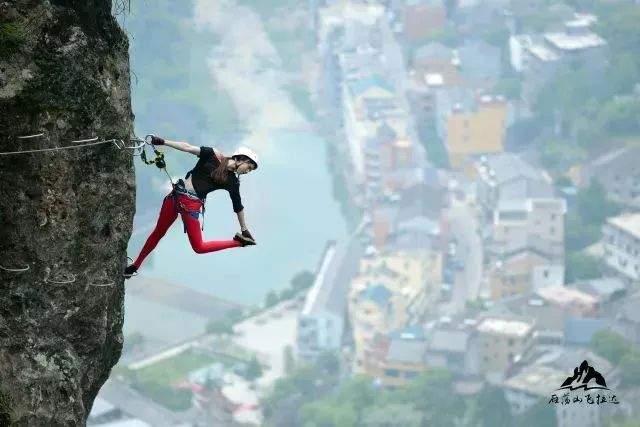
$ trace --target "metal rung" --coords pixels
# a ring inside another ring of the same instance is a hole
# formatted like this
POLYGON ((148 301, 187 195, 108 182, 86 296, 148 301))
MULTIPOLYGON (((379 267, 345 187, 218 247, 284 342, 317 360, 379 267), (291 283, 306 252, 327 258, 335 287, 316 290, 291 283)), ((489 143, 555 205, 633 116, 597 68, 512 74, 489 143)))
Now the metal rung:
POLYGON ((1 265, 0 264, 0 269, 11 272, 22 272, 27 271, 31 268, 30 267, 27 263, 26 267, 22 268, 8 268, 1 265))
POLYGON ((92 283, 88 284, 89 286, 100 287, 109 287, 114 285, 116 283, 114 282, 107 282, 109 283, 100 284, 96 283, 92 283))
POLYGON ((40 133, 38 134, 29 135, 23 136, 19 136, 16 138, 21 139, 26 139, 35 138, 39 137, 44 136, 44 133, 40 133))
POLYGON ((98 139, 98 137, 93 137, 95 138, 84 139, 78 140, 74 140, 70 142, 74 143, 83 143, 97 141, 98 139))

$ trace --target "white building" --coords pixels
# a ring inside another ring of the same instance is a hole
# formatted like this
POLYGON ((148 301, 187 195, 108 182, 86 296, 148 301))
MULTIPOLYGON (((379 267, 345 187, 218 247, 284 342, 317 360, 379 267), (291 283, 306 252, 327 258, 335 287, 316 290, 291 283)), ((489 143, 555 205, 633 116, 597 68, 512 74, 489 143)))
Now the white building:
POLYGON ((488 249, 494 256, 502 256, 524 249, 532 249, 539 252, 551 260, 562 260, 564 256, 564 216, 566 212, 566 200, 557 198, 551 198, 539 199, 533 199, 515 200, 511 202, 501 202, 494 212, 493 221, 493 230, 488 249))
POLYGON ((512 35, 509 39, 510 61, 511 66, 514 71, 518 72, 522 72, 526 65, 526 49, 533 45, 532 37, 528 35, 512 35))
MULTIPOLYGON (((569 373, 563 372, 553 367, 542 365, 530 365, 518 374, 510 378, 503 383, 505 398, 509 404, 512 414, 521 415, 541 400, 548 402, 554 392, 560 399, 563 393, 556 390, 567 377, 569 373)), ((600 408, 595 405, 581 404, 575 404, 566 405, 555 404, 557 427, 585 426, 596 427, 601 425, 600 418, 600 408)), ((581 390, 571 391, 571 396, 579 396, 586 402, 585 392, 581 390)))
POLYGON ((314 360, 317 355, 327 350, 340 350, 345 322, 349 282, 358 269, 358 244, 355 239, 348 242, 341 242, 329 241, 326 247, 312 287, 308 292, 304 306, 298 318, 296 337, 296 352, 299 359, 310 362, 314 360))
POLYGON ((632 280, 636 280, 640 279, 640 213, 635 213, 631 214, 625 214, 607 219, 606 223, 603 226, 603 237, 602 241, 604 248, 606 263, 625 277, 632 280))

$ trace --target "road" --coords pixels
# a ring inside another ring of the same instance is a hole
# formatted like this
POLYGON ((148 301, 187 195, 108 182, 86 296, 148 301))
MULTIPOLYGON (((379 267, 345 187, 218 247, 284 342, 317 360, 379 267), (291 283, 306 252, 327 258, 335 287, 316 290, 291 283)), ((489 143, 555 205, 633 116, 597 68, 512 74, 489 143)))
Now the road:
POLYGON ((478 225, 474 207, 465 201, 454 200, 451 207, 445 213, 448 220, 451 237, 457 239, 457 248, 459 259, 464 262, 464 270, 457 272, 455 276, 450 303, 443 306, 443 315, 449 315, 457 313, 463 310, 467 301, 472 301, 478 298, 482 281, 483 259, 482 243, 477 231, 478 225))

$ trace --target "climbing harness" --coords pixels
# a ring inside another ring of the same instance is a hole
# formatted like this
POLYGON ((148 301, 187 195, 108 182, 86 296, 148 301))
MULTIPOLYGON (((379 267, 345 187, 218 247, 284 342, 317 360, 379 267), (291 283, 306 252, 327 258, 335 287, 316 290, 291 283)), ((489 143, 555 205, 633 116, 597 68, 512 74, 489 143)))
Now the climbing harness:
MULTIPOLYGON (((195 211, 189 210, 178 200, 178 195, 182 194, 192 199, 199 200, 202 204, 202 214, 203 216, 202 231, 204 226, 204 214, 205 212, 204 201, 198 197, 196 193, 186 189, 184 182, 181 178, 175 184, 168 171, 164 153, 156 149, 154 145, 150 142, 155 135, 149 134, 145 136, 144 140, 137 139, 143 146, 140 157, 143 162, 148 165, 154 165, 165 172, 168 177, 172 187, 170 195, 173 198, 175 211, 177 213, 185 212, 197 219, 201 210, 195 211), (147 159, 146 146, 150 145, 154 155, 152 159, 147 159)), ((186 224, 183 224, 185 234, 186 232, 186 224)))
MULTIPOLYGON (((178 214, 183 211, 197 220, 199 217, 200 211, 202 211, 202 216, 203 220, 201 226, 201 230, 204 230, 204 221, 206 209, 205 208, 205 202, 197 196, 197 194, 186 188, 183 180, 179 179, 177 183, 173 185, 173 189, 171 195, 174 200, 174 206, 178 214), (201 201, 201 210, 188 210, 178 199, 178 194, 181 194, 191 199, 201 201)), ((183 232, 186 233, 186 224, 183 220, 183 232)))

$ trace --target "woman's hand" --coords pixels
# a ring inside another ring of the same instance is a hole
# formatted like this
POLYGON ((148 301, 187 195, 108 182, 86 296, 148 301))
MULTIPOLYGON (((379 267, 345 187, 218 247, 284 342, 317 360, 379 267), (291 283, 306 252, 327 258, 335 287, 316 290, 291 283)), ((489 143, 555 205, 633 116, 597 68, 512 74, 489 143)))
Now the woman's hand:
POLYGON ((165 140, 163 138, 152 135, 151 137, 151 141, 152 145, 156 146, 157 145, 163 145, 165 144, 165 140))

